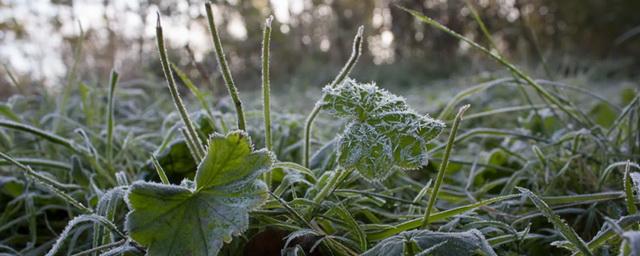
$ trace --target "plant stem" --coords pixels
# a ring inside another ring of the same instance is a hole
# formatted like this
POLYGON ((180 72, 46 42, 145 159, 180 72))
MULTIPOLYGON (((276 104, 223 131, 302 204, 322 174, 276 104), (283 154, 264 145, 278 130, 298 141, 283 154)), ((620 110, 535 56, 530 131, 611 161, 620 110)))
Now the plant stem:
POLYGON ((265 143, 268 150, 272 150, 271 126, 270 103, 270 84, 269 63, 270 59, 269 54, 270 42, 271 28, 272 30, 271 24, 273 19, 273 15, 266 19, 264 28, 262 50, 262 81, 263 103, 265 135, 265 143))
MULTIPOLYGON (((360 26, 354 39, 352 50, 352 54, 345 65, 341 70, 337 77, 331 82, 330 87, 334 87, 342 82, 349 74, 353 68, 362 52, 363 33, 364 27, 360 26)), ((322 99, 317 102, 310 114, 305 121, 304 132, 303 162, 304 166, 308 168, 309 167, 310 145, 310 136, 312 124, 314 120, 317 116, 320 110, 320 103, 322 99)))
POLYGON ((242 130, 246 130, 246 123, 241 100, 240 100, 238 91, 232 77, 222 46, 221 42, 215 23, 212 10, 211 3, 207 2, 205 5, 210 31, 216 54, 220 70, 222 74, 229 93, 235 106, 237 117, 238 129, 242 130))
POLYGON ((110 85, 108 101, 107 118, 107 140, 106 145, 107 163, 111 168, 113 157, 113 139, 114 117, 114 99, 116 86, 118 81, 119 75, 116 70, 112 70, 110 81, 110 85))
POLYGON ((463 105, 459 110, 454 120, 452 127, 444 153, 442 162, 440 166, 434 186, 431 193, 430 197, 421 226, 424 229, 428 227, 429 223, 429 219, 431 212, 436 200, 438 195, 439 189, 443 180, 449 162, 449 158, 455 141, 455 138, 460 122, 461 121, 465 111, 469 108, 469 105, 463 105))
POLYGON ((186 128, 186 132, 191 136, 192 143, 195 147, 194 149, 198 155, 204 155, 205 150, 186 109, 186 108, 181 98, 175 82, 166 52, 164 44, 163 32, 159 12, 157 18, 156 34, 157 44, 160 56, 163 71, 172 97, 175 105, 179 112, 183 122, 186 128))
MULTIPOLYGON (((271 116, 270 109, 270 69, 269 65, 270 59, 270 39, 272 27, 271 24, 273 20, 273 16, 269 16, 265 22, 263 35, 262 50, 262 81, 263 103, 264 124, 265 134, 265 145, 268 151, 272 150, 271 116)), ((271 183, 272 177, 271 172, 265 172, 263 177, 268 187, 271 187, 271 183)))

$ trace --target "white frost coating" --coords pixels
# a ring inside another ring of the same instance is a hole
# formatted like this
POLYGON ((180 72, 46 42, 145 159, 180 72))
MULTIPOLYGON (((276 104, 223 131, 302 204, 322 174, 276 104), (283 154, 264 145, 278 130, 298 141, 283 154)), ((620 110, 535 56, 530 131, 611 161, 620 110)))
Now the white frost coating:
POLYGON ((340 165, 346 168, 356 168, 366 179, 377 180, 383 180, 391 174, 393 169, 415 169, 427 164, 428 158, 424 152, 428 142, 438 136, 445 126, 443 122, 431 118, 427 115, 421 115, 409 108, 404 98, 394 95, 383 89, 378 88, 374 83, 361 84, 352 79, 346 79, 343 83, 333 88, 328 86, 323 89, 324 97, 320 103, 321 109, 335 116, 344 118, 351 121, 338 141, 338 158, 340 165))
POLYGON ((638 231, 626 231, 628 232, 624 232, 623 236, 625 240, 631 251, 631 254, 628 255, 640 255, 640 232, 638 231))
POLYGON ((630 175, 632 182, 634 186, 634 189, 636 193, 636 196, 640 197, 640 173, 636 172, 631 172, 630 175))

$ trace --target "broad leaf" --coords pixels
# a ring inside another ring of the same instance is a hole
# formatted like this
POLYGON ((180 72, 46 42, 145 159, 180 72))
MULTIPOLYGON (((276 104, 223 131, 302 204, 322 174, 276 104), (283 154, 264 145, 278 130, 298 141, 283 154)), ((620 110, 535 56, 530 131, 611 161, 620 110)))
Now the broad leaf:
POLYGON ((496 254, 491 247, 480 231, 474 229, 464 232, 436 232, 425 230, 416 230, 404 232, 386 239, 380 242, 362 255, 365 256, 404 255, 405 244, 410 243, 417 245, 419 250, 413 252, 418 253, 427 251, 428 255, 439 256, 466 256, 479 255, 494 256, 496 254))
POLYGON ((409 169, 415 169, 427 164, 427 158, 425 151, 427 143, 440 134, 444 127, 443 123, 427 116, 423 116, 410 109, 404 99, 379 88, 374 84, 361 84, 351 79, 348 79, 336 87, 324 87, 324 98, 320 103, 322 109, 335 116, 345 118, 349 120, 347 127, 337 143, 339 164, 346 168, 355 168, 366 178, 374 180, 382 180, 389 176, 394 168, 409 169))
POLYGON ((238 235, 247 229, 249 220, 248 213, 262 204, 267 198, 267 187, 256 177, 271 168, 273 161, 271 153, 265 150, 254 151, 249 138, 244 132, 233 132, 226 136, 214 135, 210 138, 207 155, 199 165, 194 182, 183 182, 180 186, 146 182, 137 182, 132 185, 127 196, 130 212, 127 216, 126 227, 131 237, 137 242, 147 247, 149 255, 216 255, 225 241, 230 241, 233 235, 238 235))

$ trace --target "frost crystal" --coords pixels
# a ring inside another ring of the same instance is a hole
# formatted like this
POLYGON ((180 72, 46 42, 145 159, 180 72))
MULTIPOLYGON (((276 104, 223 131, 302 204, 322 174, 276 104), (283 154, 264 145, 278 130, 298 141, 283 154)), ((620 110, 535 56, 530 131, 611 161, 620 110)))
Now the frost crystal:
POLYGON ((338 142, 338 158, 340 165, 346 168, 356 168, 365 178, 373 180, 382 180, 389 176, 394 168, 409 169, 415 169, 426 164, 428 159, 424 151, 428 142, 438 136, 445 126, 441 121, 432 119, 427 115, 421 115, 410 109, 404 99, 378 87, 374 83, 361 84, 352 79, 346 79, 343 83, 333 88, 328 86, 323 89, 324 96, 320 108, 335 116, 345 118, 350 121, 338 142))

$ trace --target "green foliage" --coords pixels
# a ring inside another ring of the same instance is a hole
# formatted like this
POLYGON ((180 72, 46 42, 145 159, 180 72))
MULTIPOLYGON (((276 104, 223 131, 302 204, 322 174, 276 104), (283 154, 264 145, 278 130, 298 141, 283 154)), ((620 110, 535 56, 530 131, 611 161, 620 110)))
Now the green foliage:
POLYGON ((529 190, 524 188, 518 188, 524 196, 528 197, 546 218, 554 225, 555 229, 559 231, 565 238, 569 242, 579 251, 586 255, 593 255, 588 247, 582 239, 564 220, 554 213, 552 209, 548 205, 548 204, 541 199, 539 197, 529 190))
POLYGON ((481 232, 475 229, 473 229, 463 232, 438 232, 423 230, 407 231, 391 237, 379 242, 376 246, 364 253, 363 256, 409 255, 458 256, 467 256, 478 255, 493 256, 497 255, 491 247, 481 232), (411 254, 407 254, 407 249, 405 245, 408 241, 414 243, 418 250, 411 254))
POLYGON ((131 211, 127 216, 126 229, 133 239, 148 248, 148 253, 152 255, 217 255, 224 241, 229 242, 233 235, 238 235, 245 231, 249 225, 248 212, 263 204, 267 194, 267 189, 264 183, 256 178, 262 173, 270 170, 274 157, 266 150, 254 151, 249 137, 243 132, 232 132, 225 136, 213 135, 209 140, 207 154, 198 167, 194 183, 184 182, 180 185, 167 185, 149 182, 137 182, 132 185, 127 195, 127 202, 131 211))
POLYGON ((415 169, 427 164, 428 158, 425 152, 427 143, 439 135, 445 126, 442 122, 417 114, 414 110, 410 109, 404 99, 379 88, 373 83, 363 84, 351 79, 347 79, 336 87, 328 86, 323 89, 323 100, 319 103, 322 109, 335 116, 347 119, 348 123, 343 134, 337 142, 338 152, 338 161, 342 167, 349 169, 354 168, 360 172, 365 178, 373 180, 383 180, 393 173, 394 167, 405 169, 415 169))
MULTIPOLYGON (((573 255, 632 255, 638 253, 637 208, 640 174, 636 171, 640 147, 640 107, 637 92, 626 90, 621 102, 599 96, 597 81, 584 81, 584 89, 565 85, 561 82, 535 79, 499 55, 426 17, 413 12, 424 21, 490 55, 517 77, 499 78, 502 73, 454 78, 422 88, 404 88, 407 100, 374 86, 346 79, 360 55, 363 36, 361 28, 354 39, 352 55, 306 120, 300 110, 310 106, 298 92, 271 95, 267 89, 248 95, 247 99, 264 97, 263 102, 252 100, 237 112, 189 77, 193 72, 184 72, 168 62, 163 42, 159 44, 166 78, 177 76, 195 98, 179 98, 177 84, 169 79, 169 94, 155 81, 121 81, 117 94, 107 86, 69 81, 63 98, 48 94, 15 96, 0 105, 0 254, 23 255, 174 255, 243 255, 258 251, 270 255, 565 255, 568 248, 573 255), (418 113, 435 111, 451 127, 448 140, 435 140, 445 124, 418 113), (225 124, 236 121, 247 129, 222 135, 213 132, 227 131, 225 124), (463 123, 461 111, 452 121, 454 107, 473 104, 463 123), (602 101, 609 108, 603 115, 588 113, 602 101), (256 144, 273 147, 267 150, 254 150, 249 135, 256 144), (395 173, 393 169, 419 169, 395 173), (113 120, 99 113, 113 113, 113 120), (317 115, 321 109, 332 115, 317 115), (236 113, 246 113, 244 122, 236 113), (314 119, 317 129, 310 134, 314 119), (207 144, 197 144, 209 136, 207 144)), ((236 94, 229 67, 221 65, 223 74, 236 94)), ((263 58, 264 85, 268 85, 268 57, 263 58)), ((212 33, 217 52, 223 53, 217 32, 212 33)), ((274 29, 274 44, 281 44, 274 29)), ((266 42, 262 56, 269 56, 266 42)))

